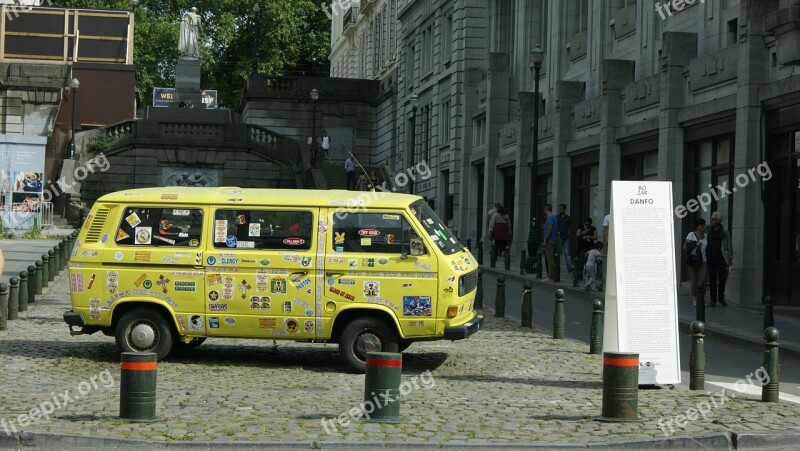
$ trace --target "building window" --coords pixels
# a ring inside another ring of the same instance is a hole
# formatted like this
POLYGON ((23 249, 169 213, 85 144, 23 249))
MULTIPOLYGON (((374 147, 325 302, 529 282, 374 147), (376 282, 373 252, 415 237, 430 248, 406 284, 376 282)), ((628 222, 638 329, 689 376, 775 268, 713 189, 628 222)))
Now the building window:
POLYGON ((473 140, 476 146, 481 146, 486 144, 486 119, 485 115, 481 115, 481 116, 473 120, 473 134, 474 132, 473 140))
POLYGON ((454 219, 454 195, 452 194, 452 190, 450 186, 450 171, 442 171, 442 180, 444 199, 445 201, 443 218, 446 222, 450 221, 454 219))
POLYGON ((432 135, 431 131, 432 127, 432 110, 431 105, 426 105, 422 110, 422 121, 423 131, 422 141, 423 149, 423 161, 429 162, 430 157, 430 149, 432 145, 432 135))
POLYGON ((442 102, 442 103, 439 115, 439 129, 440 145, 448 145, 450 141, 450 112, 451 104, 449 100, 442 102))
POLYGON ((539 38, 538 42, 543 51, 547 51, 548 25, 549 22, 547 17, 548 11, 548 0, 539 0, 539 6, 538 10, 539 14, 538 24, 539 34, 539 38))
POLYGON ((589 4, 588 0, 579 0, 579 7, 577 19, 577 32, 586 32, 588 29, 588 24, 589 4))
POLYGON ((719 211, 727 225, 731 225, 731 219, 729 214, 732 201, 732 197, 726 195, 717 190, 716 186, 724 186, 730 189, 732 180, 731 175, 733 171, 733 135, 727 135, 691 144, 692 158, 690 158, 692 174, 692 184, 685 200, 696 199, 700 196, 707 197, 710 201, 708 205, 696 212, 689 212, 691 224, 697 215, 708 218, 713 211, 719 211), (719 196, 719 202, 714 198, 719 196), (716 196, 712 195, 712 189, 716 196))
POLYGON ((728 27, 728 34, 727 45, 735 45, 738 40, 738 19, 733 19, 727 23, 728 27))
POLYGON ((432 71, 433 65, 433 33, 432 26, 428 26, 423 32, 422 39, 422 56, 421 69, 422 73, 421 76, 425 76, 432 71))
POLYGON ((441 59, 443 63, 450 63, 452 56, 453 27, 453 20, 452 15, 447 15, 444 19, 442 38, 441 49, 441 59))
POLYGON ((625 157, 622 160, 621 176, 623 180, 639 181, 658 180, 658 151, 652 151, 650 152, 642 153, 625 157))

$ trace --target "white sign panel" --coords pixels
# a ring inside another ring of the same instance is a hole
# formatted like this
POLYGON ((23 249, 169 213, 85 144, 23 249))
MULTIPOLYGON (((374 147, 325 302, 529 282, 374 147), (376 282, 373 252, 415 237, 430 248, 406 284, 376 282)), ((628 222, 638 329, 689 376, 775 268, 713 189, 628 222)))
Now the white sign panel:
POLYGON ((680 366, 673 210, 671 182, 644 182, 612 181, 611 220, 609 231, 604 337, 604 352, 635 352, 640 355, 639 385, 680 383, 680 366))

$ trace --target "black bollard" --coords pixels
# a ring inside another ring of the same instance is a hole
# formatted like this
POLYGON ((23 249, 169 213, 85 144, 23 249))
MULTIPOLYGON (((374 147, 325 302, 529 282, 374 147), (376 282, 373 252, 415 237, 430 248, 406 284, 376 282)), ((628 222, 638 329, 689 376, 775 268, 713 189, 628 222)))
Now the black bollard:
POLYGON ((521 327, 532 328, 532 283, 529 281, 525 281, 523 285, 523 294, 521 308, 521 327))
POLYGON ((483 248, 484 243, 481 239, 478 242, 478 246, 477 253, 478 251, 477 257, 479 265, 484 263, 483 262, 484 251, 483 248))
POLYGON ((590 329, 590 354, 601 354, 603 345, 603 302, 599 299, 595 299, 593 302, 593 308, 592 321, 590 329))
POLYGON ((603 384, 602 407, 602 420, 611 421, 634 421, 638 419, 638 381, 639 357, 637 353, 619 353, 605 352, 603 359, 603 369, 602 376, 603 384))
POLYGON ((771 297, 768 293, 764 300, 764 313, 763 328, 766 329, 774 326, 774 305, 771 297))
POLYGON ((43 260, 38 260, 34 263, 37 268, 36 277, 36 288, 35 295, 42 295, 43 291, 42 288, 47 286, 46 276, 43 277, 44 273, 44 269, 46 266, 43 260))
POLYGON ((478 269, 478 277, 477 284, 475 301, 474 306, 475 309, 483 309, 483 275, 482 270, 478 269))
POLYGON ((365 421, 388 423, 396 423, 400 421, 400 394, 402 363, 402 354, 385 352, 368 352, 366 362, 364 400, 362 412, 365 421), (383 399, 383 403, 377 402, 383 399), (366 406, 370 407, 368 412, 366 406))
POLYGON ((16 277, 11 277, 9 280, 8 312, 7 317, 8 320, 13 320, 18 319, 19 299, 19 279, 16 277))
POLYGON ((31 304, 35 303, 36 285, 36 265, 29 265, 27 269, 28 273, 28 303, 31 304))
POLYGON ((507 248, 505 251, 504 267, 505 271, 510 271, 511 269, 510 249, 507 248))
POLYGON ((61 256, 62 260, 61 263, 62 269, 67 269, 68 267, 69 256, 68 249, 68 241, 66 237, 62 238, 60 247, 61 249, 61 256))
POLYGON ((53 251, 54 252, 53 257, 53 262, 55 271, 55 275, 56 275, 61 272, 62 268, 61 261, 61 252, 59 247, 60 243, 59 244, 54 246, 53 251))
POLYGON ((565 293, 563 289, 557 289, 555 292, 555 300, 553 337, 555 339, 561 339, 565 338, 565 312, 564 301, 565 293))
POLYGON ((19 288, 19 292, 18 311, 21 312, 27 311, 28 305, 28 274, 27 269, 19 273, 20 284, 19 288))
POLYGON ((8 286, 4 283, 0 283, 0 331, 4 331, 7 330, 8 299, 8 286))
POLYGON ((54 281, 56 275, 55 258, 55 251, 51 249, 47 252, 48 258, 48 282, 54 281))
POLYGON ((144 421, 156 419, 157 353, 146 353, 124 352, 121 354, 120 405, 120 418, 135 421, 144 421))
POLYGON ((471 252, 472 248, 471 243, 472 245, 472 240, 470 239, 469 238, 466 242, 467 246, 467 250, 471 252))
POLYGON ((523 250, 521 250, 520 271, 521 276, 526 274, 526 265, 527 263, 526 252, 523 248, 523 250))
POLYGON ((780 377, 779 354, 778 342, 779 334, 778 330, 773 327, 765 329, 764 336, 764 361, 762 371, 766 372, 765 376, 762 380, 762 402, 779 403, 779 383, 780 377))
POLYGON ((705 365, 704 342, 704 323, 697 321, 693 321, 690 326, 692 339, 690 357, 690 390, 704 390, 704 373, 705 365))
POLYGON ((496 293, 495 304, 495 317, 504 317, 505 305, 505 279, 502 275, 497 278, 496 285, 497 289, 496 293))

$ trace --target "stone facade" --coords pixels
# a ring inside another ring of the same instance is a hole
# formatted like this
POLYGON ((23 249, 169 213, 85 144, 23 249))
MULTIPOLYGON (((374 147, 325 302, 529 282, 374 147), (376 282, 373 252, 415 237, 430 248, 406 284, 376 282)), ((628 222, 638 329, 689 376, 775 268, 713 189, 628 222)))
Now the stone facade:
MULTIPOLYGON (((484 215, 494 200, 504 202, 512 214, 515 233, 513 250, 524 249, 529 227, 533 104, 540 102, 537 203, 566 203, 576 222, 590 216, 598 227, 609 208, 611 180, 671 180, 676 206, 710 193, 709 185, 741 186, 736 193, 712 202, 710 208, 676 219, 676 243, 682 243, 696 217, 708 218, 713 209, 719 210, 733 237, 734 261, 727 291, 732 302, 757 305, 770 288, 777 303, 800 305, 800 297, 790 294, 800 288, 800 252, 796 163, 800 149, 800 123, 798 112, 800 41, 797 0, 707 2, 684 2, 681 9, 658 9, 655 4, 621 0, 607 2, 527 0, 400 0, 397 4, 397 94, 394 106, 380 110, 379 118, 395 117, 394 123, 376 121, 375 136, 396 134, 396 146, 382 141, 373 151, 396 171, 424 159, 437 176, 413 187, 415 192, 434 200, 437 211, 465 239, 482 237, 484 215), (536 97, 530 53, 537 44, 546 52, 540 75, 540 95, 536 97), (747 185, 741 175, 759 167, 765 174, 767 163, 784 168, 772 184, 758 171, 747 185), (788 208, 766 235, 764 222, 774 220, 767 207, 771 201, 775 208, 788 208), (773 198, 764 195, 769 186, 781 195, 773 198), (412 107, 412 97, 420 98, 416 111, 412 107)), ((332 75, 368 78, 361 72, 343 70, 359 61, 362 42, 340 36, 334 19, 332 75)))

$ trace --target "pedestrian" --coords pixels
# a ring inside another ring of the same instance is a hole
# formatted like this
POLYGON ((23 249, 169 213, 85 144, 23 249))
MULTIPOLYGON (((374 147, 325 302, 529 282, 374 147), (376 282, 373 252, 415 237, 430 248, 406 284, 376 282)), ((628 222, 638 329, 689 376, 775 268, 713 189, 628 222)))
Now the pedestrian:
POLYGON ((710 299, 709 306, 714 307, 718 301, 723 307, 728 305, 725 299, 725 288, 728 272, 732 259, 732 252, 729 235, 721 223, 721 215, 716 211, 711 214, 710 226, 707 231, 707 248, 706 252, 707 258, 708 279, 710 287, 710 299))
POLYGON ((314 136, 309 136, 307 142, 309 148, 311 167, 315 167, 318 158, 319 142, 318 137, 314 136))
POLYGON ((598 257, 605 255, 600 252, 604 246, 602 242, 598 241, 595 241, 591 250, 585 254, 584 275, 585 285, 584 287, 585 291, 592 291, 596 289, 597 261, 598 257))
POLYGON ((589 216, 584 221, 583 226, 577 230, 576 234, 577 252, 576 256, 579 276, 574 280, 578 280, 583 273, 583 267, 585 264, 585 257, 586 253, 593 249, 598 236, 597 235, 597 229, 592 225, 593 221, 589 216))
POLYGON ((544 211, 547 218, 544 225, 543 239, 545 256, 547 265, 547 277, 542 281, 549 282, 555 280, 555 257, 557 249, 558 237, 558 221, 556 216, 552 212, 552 208, 551 204, 546 204, 544 211))
POLYGON ((490 254, 492 251, 493 241, 489 232, 491 220, 497 211, 497 209, 501 204, 496 201, 491 209, 487 212, 486 221, 486 227, 487 235, 489 239, 490 247, 490 254))
POLYGON ((380 180, 375 169, 374 169, 370 171, 368 182, 368 188, 371 190, 375 190, 377 186, 381 185, 379 184, 380 180))
MULTIPOLYGON (((707 274, 706 256, 707 248, 706 223, 704 219, 698 218, 695 223, 694 231, 688 234, 684 243, 683 248, 687 253, 691 253, 694 247, 700 246, 699 254, 702 261, 692 264, 688 264, 688 269, 690 274, 691 282, 690 288, 693 301, 693 305, 697 305, 697 302, 705 302, 704 297, 707 274)), ((693 263, 689 261, 686 263, 693 263)))
POLYGON ((609 230, 611 223, 611 216, 612 215, 608 214, 604 217, 602 226, 603 228, 603 242, 605 246, 608 246, 608 242, 609 230))
POLYGON ((365 191, 367 190, 367 186, 369 183, 369 179, 366 174, 362 172, 358 177, 356 185, 356 190, 361 191, 365 191))
POLYGON ((501 255, 512 239, 512 232, 510 218, 506 213, 504 208, 501 204, 497 204, 496 211, 490 221, 489 228, 490 237, 494 240, 494 250, 497 256, 501 255))
POLYGON ((356 185, 355 182, 355 173, 356 163, 354 158, 351 153, 345 161, 344 166, 346 173, 346 182, 347 190, 354 189, 356 185))
POLYGON ((332 140, 328 135, 326 130, 323 130, 321 141, 321 145, 323 154, 323 162, 327 156, 330 165, 334 164, 333 163, 330 154, 330 148, 332 144, 332 140))
POLYGON ((570 248, 570 231, 572 228, 571 218, 566 213, 567 205, 562 203, 558 207, 558 213, 557 217, 558 221, 558 227, 559 239, 561 240, 563 255, 564 253, 565 261, 567 266, 568 272, 572 272, 574 268, 570 248))

